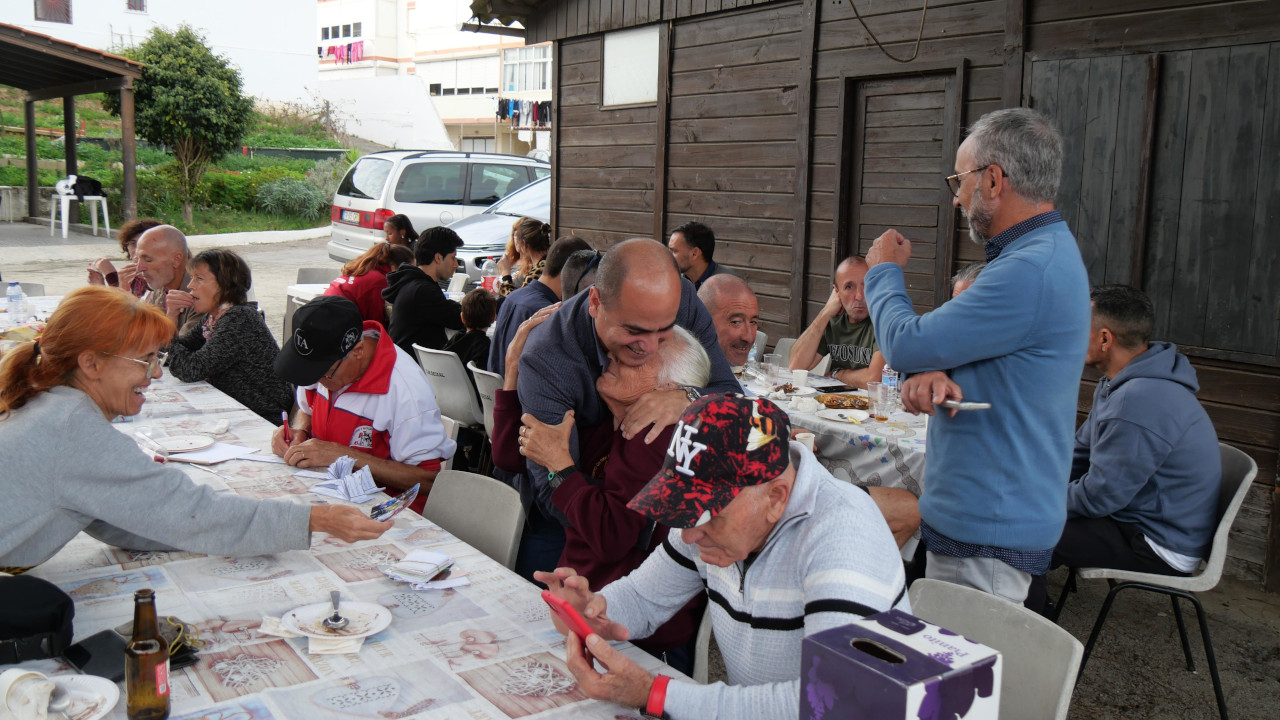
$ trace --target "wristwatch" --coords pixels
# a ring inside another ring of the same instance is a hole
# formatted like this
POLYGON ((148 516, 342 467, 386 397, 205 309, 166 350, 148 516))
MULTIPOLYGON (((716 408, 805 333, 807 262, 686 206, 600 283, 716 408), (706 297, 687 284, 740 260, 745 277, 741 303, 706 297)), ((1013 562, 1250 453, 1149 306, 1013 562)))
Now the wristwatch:
POLYGON ((678 388, 684 391, 690 403, 697 401, 703 396, 699 388, 692 386, 682 386, 678 388))
POLYGON ((572 464, 561 470, 548 472, 548 483, 553 490, 558 488, 567 477, 578 470, 577 466, 572 464))
POLYGON ((664 711, 667 686, 671 678, 664 675, 656 675, 654 680, 645 706, 639 709, 642 717, 652 720, 668 720, 668 716, 664 711))

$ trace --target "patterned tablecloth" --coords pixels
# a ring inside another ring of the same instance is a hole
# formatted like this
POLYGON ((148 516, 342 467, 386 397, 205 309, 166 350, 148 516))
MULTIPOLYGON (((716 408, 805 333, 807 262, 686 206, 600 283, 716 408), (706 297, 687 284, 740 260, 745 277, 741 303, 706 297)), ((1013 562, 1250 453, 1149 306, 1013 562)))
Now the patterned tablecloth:
MULTIPOLYGON (((636 711, 586 699, 564 665, 564 639, 555 631, 537 588, 413 512, 405 511, 382 538, 351 545, 316 533, 311 549, 270 556, 229 558, 178 552, 132 552, 110 547, 83 534, 32 573, 56 583, 76 600, 75 640, 132 621, 132 592, 143 587, 154 588, 158 612, 195 624, 207 645, 197 665, 172 673, 173 713, 175 720, 215 720, 432 718, 466 720, 514 718, 639 718, 636 711), (306 639, 282 639, 258 633, 264 615, 278 617, 290 609, 327 599, 334 588, 346 599, 378 603, 390 609, 394 619, 388 629, 368 638, 357 655, 308 655, 306 639), (395 561, 414 548, 429 548, 453 556, 472 584, 453 590, 416 592, 383 576, 377 566, 395 561)), ((153 385, 143 415, 118 427, 127 433, 146 426, 157 436, 212 433, 223 419, 229 426, 216 440, 259 448, 268 455, 272 426, 206 383, 180 384, 167 377, 153 385)), ((280 464, 236 459, 209 468, 173 463, 198 483, 254 498, 281 497, 306 504, 333 502, 307 490, 316 480, 295 477, 293 468, 280 464)), ((652 672, 663 667, 656 659, 624 643, 624 651, 652 672)), ((75 672, 56 660, 25 663, 48 673, 75 672)), ((108 718, 125 718, 123 696, 108 718)))

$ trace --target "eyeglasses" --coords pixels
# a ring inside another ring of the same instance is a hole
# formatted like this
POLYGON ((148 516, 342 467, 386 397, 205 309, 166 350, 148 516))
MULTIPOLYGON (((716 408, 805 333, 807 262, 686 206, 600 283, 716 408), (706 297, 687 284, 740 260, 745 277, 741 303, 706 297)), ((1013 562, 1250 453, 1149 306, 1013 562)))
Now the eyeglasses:
POLYGON ((111 353, 102 353, 109 356, 123 359, 147 366, 147 375, 150 377, 167 359, 168 355, 168 351, 158 351, 152 359, 148 360, 139 359, 111 353))
POLYGON ((970 173, 983 171, 992 166, 991 164, 976 168, 960 173, 948 176, 945 179, 954 197, 958 197, 958 192, 961 185, 963 176, 970 174, 970 173))
POLYGON ((342 366, 349 354, 339 359, 332 367, 329 372, 324 375, 321 379, 328 380, 333 378, 342 366))

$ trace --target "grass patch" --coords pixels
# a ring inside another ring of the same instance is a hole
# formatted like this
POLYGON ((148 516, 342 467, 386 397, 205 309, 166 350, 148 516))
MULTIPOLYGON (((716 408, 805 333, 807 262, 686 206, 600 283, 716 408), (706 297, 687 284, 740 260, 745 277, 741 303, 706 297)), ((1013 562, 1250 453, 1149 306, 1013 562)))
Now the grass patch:
POLYGON ((162 211, 154 218, 173 225, 189 235, 260 231, 287 230, 298 230, 326 226, 331 222, 327 215, 313 220, 291 215, 277 215, 256 211, 247 211, 221 207, 207 209, 195 208, 193 215, 193 223, 187 224, 182 221, 181 211, 162 211))

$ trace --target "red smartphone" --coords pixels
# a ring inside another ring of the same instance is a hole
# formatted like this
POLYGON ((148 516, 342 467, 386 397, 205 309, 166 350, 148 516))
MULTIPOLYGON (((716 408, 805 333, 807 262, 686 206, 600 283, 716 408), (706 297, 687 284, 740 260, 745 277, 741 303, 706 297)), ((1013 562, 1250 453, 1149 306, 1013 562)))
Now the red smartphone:
POLYGON ((585 638, 594 632, 581 615, 570 603, 548 590, 543 590, 542 597, 551 609, 578 637, 585 647, 585 638))

